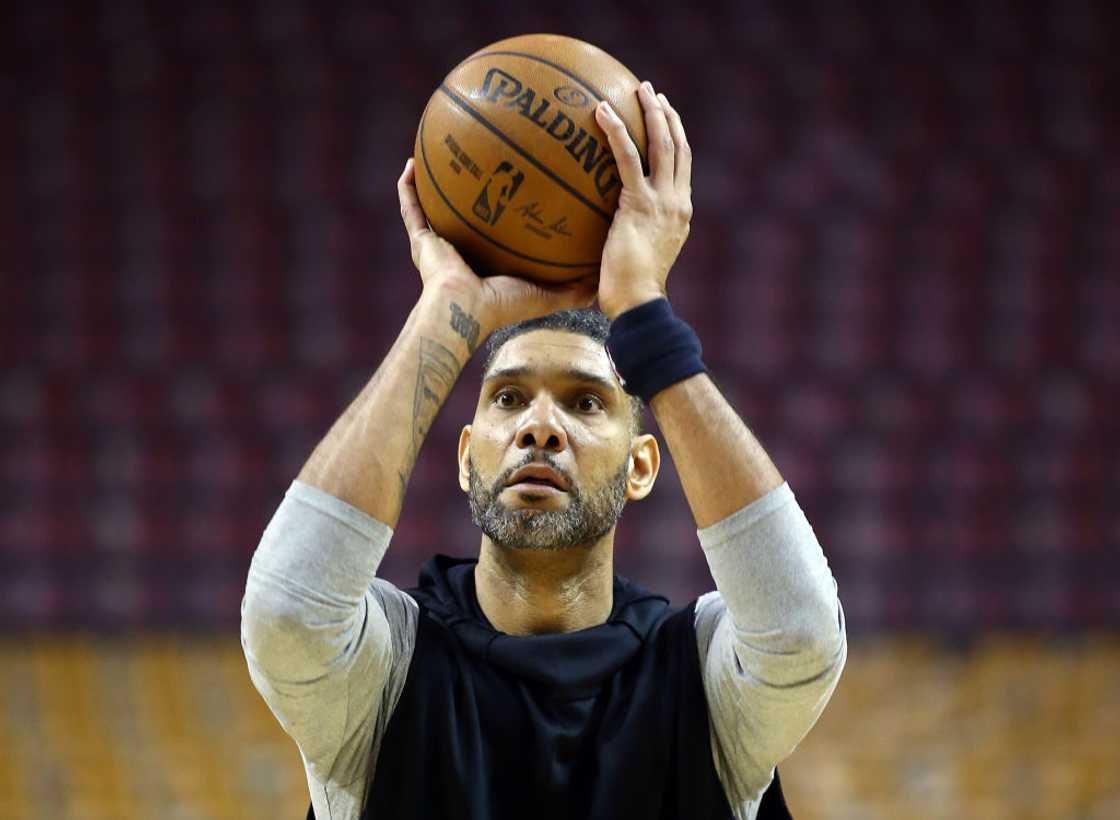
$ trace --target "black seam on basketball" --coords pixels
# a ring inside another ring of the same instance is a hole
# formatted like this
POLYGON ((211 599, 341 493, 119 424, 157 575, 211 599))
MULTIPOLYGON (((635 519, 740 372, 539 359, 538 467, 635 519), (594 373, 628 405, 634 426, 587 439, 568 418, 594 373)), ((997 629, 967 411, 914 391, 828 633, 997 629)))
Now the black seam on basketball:
POLYGON ((510 248, 486 234, 462 215, 454 206, 443 192, 431 169, 427 156, 424 132, 426 118, 422 118, 420 125, 420 140, 421 156, 426 172, 433 187, 450 211, 474 232, 484 239, 507 253, 530 262, 560 268, 594 268, 598 266, 599 262, 577 263, 561 263, 529 256, 510 248))
POLYGON ((590 201, 563 179, 530 154, 489 121, 479 112, 445 85, 441 85, 439 90, 447 96, 474 119, 489 130, 562 188, 593 211, 609 224, 612 222, 612 215, 603 210, 590 201))
MULTIPOLYGON (((579 83, 594 95, 597 101, 603 101, 604 95, 588 82, 561 65, 532 54, 513 51, 489 51, 471 57, 463 61, 462 65, 481 58, 494 55, 515 56, 537 61, 551 67, 579 83)), ((644 174, 648 175, 649 171, 647 160, 638 150, 644 174)), ((637 149, 638 142, 624 121, 623 123, 628 135, 637 149)))

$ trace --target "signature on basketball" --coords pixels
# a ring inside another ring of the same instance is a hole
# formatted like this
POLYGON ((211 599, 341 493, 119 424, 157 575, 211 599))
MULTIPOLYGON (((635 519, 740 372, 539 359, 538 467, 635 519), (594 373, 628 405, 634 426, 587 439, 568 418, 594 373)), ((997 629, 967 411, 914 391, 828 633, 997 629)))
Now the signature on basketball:
POLYGON ((571 237, 572 233, 566 223, 566 215, 549 223, 542 212, 538 201, 532 201, 513 210, 525 219, 522 227, 546 239, 550 239, 554 236, 560 236, 571 237))

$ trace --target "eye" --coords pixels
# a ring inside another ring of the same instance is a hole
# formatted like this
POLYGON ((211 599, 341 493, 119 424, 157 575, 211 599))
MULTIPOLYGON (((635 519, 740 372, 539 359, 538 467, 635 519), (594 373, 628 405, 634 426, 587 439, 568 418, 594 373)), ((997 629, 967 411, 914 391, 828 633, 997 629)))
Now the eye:
POLYGON ((515 391, 505 387, 494 395, 493 400, 499 407, 510 408, 515 406, 518 397, 515 391), (509 401, 504 400, 509 398, 509 401))
POLYGON ((592 394, 586 394, 577 399, 577 406, 581 411, 588 412, 605 409, 603 402, 599 397, 592 394))

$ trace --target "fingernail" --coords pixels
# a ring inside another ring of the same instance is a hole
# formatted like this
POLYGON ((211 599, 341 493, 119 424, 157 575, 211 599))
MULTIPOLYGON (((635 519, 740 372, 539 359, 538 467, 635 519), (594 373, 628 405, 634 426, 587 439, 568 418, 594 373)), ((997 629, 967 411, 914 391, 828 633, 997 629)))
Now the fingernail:
POLYGON ((651 83, 648 81, 641 83, 651 95, 654 95, 655 93, 651 83))
POLYGON ((605 100, 600 102, 599 107, 606 115, 612 119, 618 120, 618 118, 613 109, 607 101, 605 100))
POLYGON ((670 107, 666 96, 662 93, 657 93, 657 97, 662 104, 666 107, 670 107))

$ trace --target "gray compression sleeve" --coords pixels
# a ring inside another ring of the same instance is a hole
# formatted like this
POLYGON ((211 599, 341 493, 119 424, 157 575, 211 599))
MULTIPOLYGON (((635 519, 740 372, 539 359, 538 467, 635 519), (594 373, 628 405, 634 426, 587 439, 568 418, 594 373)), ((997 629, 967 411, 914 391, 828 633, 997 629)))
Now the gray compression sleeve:
POLYGON ((761 793, 771 781, 774 766, 789 755, 819 717, 836 686, 846 658, 846 642, 843 615, 836 593, 837 587, 817 539, 787 483, 698 534, 718 591, 702 596, 697 603, 696 624, 704 682, 711 719, 712 750, 716 768, 738 820, 753 820, 761 793))
POLYGON ((316 816, 322 820, 358 819, 383 734, 403 684, 414 642, 417 607, 413 599, 375 575, 393 534, 389 527, 317 488, 294 481, 266 530, 252 560, 242 607, 241 638, 252 680, 277 719, 299 747, 316 816))

